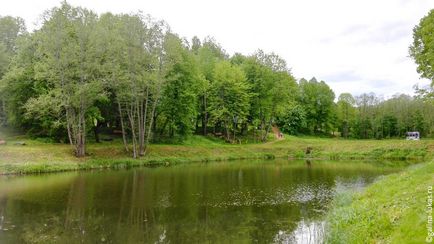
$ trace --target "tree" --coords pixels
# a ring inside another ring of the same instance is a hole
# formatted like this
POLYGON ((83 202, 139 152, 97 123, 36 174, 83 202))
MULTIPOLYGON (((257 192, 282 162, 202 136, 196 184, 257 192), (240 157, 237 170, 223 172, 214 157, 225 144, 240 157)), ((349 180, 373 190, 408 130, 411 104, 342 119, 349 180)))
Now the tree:
POLYGON ((415 61, 417 65, 417 70, 421 77, 426 78, 434 82, 434 38, 432 34, 434 31, 434 10, 431 10, 428 15, 422 18, 417 26, 413 30, 413 42, 409 49, 410 55, 415 61))
POLYGON ((9 63, 10 56, 9 58, 6 47, 3 43, 0 43, 0 78, 6 73, 9 63))
POLYGON ((94 110, 94 105, 97 100, 104 99, 105 95, 101 82, 95 74, 95 55, 92 41, 97 19, 97 15, 90 11, 82 8, 75 8, 64 2, 59 8, 53 8, 45 17, 43 26, 35 35, 39 44, 36 51, 36 55, 42 58, 35 65, 35 75, 38 79, 47 81, 47 91, 35 98, 30 98, 25 105, 28 116, 47 113, 48 111, 56 113, 59 119, 65 119, 69 142, 75 149, 76 156, 81 157, 85 156, 85 150, 87 127, 89 120, 89 113, 94 110))
POLYGON ((172 138, 176 134, 182 137, 188 136, 193 132, 197 113, 197 100, 198 86, 201 78, 194 58, 190 52, 183 46, 181 40, 176 36, 172 34, 168 34, 166 38, 165 47, 167 57, 167 61, 171 63, 166 75, 167 84, 165 87, 163 94, 162 103, 160 107, 160 112, 164 118, 162 129, 163 130, 168 126, 169 134, 172 138))
POLYGON ((319 82, 314 78, 308 81, 302 78, 299 83, 300 91, 299 103, 305 108, 308 127, 308 132, 310 133, 319 134, 323 133, 324 134, 330 132, 333 123, 334 101, 335 95, 328 85, 323 81, 319 82))
POLYGON ((105 36, 107 39, 103 42, 112 44, 105 51, 105 57, 111 57, 101 61, 105 67, 107 79, 110 81, 110 89, 114 92, 119 114, 125 148, 128 152, 127 132, 128 130, 131 140, 133 157, 136 158, 146 154, 147 146, 149 141, 152 136, 152 130, 155 119, 155 115, 157 107, 161 100, 163 90, 166 83, 165 77, 167 68, 170 60, 166 60, 165 42, 167 41, 165 33, 167 26, 164 22, 154 21, 150 18, 138 14, 133 15, 124 15, 114 16, 108 15, 104 17, 105 21, 101 23, 103 29, 109 29, 114 34, 105 36))
POLYGON ((355 109, 355 100, 353 96, 351 94, 347 93, 343 93, 339 96, 337 104, 337 115, 339 130, 341 131, 342 135, 344 138, 348 138, 350 131, 351 126, 354 122, 356 110, 355 109))
POLYGON ((355 97, 358 114, 354 128, 356 137, 358 138, 367 139, 373 137, 375 133, 375 129, 372 127, 376 124, 373 122, 375 117, 375 110, 380 101, 380 99, 373 93, 364 93, 360 95, 355 97))
POLYGON ((53 137, 58 137, 54 135, 56 130, 61 127, 61 123, 54 123, 56 121, 52 115, 46 113, 40 116, 25 116, 26 111, 24 107, 23 107, 30 98, 34 98, 46 92, 48 83, 43 80, 37 80, 35 76, 35 65, 39 60, 35 53, 37 48, 36 38, 33 36, 29 36, 26 38, 22 38, 17 45, 18 46, 17 51, 1 81, 2 85, 1 91, 4 96, 4 104, 7 108, 7 119, 9 125, 29 130, 29 134, 33 134, 37 131, 39 135, 47 134, 53 137))
POLYGON ((214 72, 214 83, 210 90, 209 105, 209 109, 212 120, 215 125, 222 124, 225 131, 226 140, 231 141, 231 134, 233 134, 232 141, 236 141, 236 132, 238 125, 242 123, 247 117, 250 105, 249 102, 250 97, 248 84, 247 84, 244 72, 238 67, 232 65, 226 61, 221 61, 216 64, 214 72))
POLYGON ((13 54, 16 52, 17 48, 17 40, 21 35, 26 34, 26 29, 24 21, 22 18, 18 17, 4 16, 6 17, 0 17, 0 43, 1 43, 5 46, 6 50, 9 54, 13 54))
POLYGON ((265 142, 273 124, 276 123, 278 117, 283 115, 286 111, 288 106, 294 103, 296 90, 297 85, 294 78, 287 67, 285 61, 277 55, 273 53, 266 55, 263 51, 259 50, 251 57, 243 59, 241 56, 234 56, 233 62, 241 63, 251 88, 252 97, 251 102, 250 119, 256 129, 258 126, 261 130, 260 140, 265 142))
POLYGON ((420 108, 416 110, 412 117, 412 130, 420 132, 421 135, 425 135, 426 131, 425 126, 426 128, 426 124, 425 120, 426 120, 422 114, 421 110, 419 110, 420 108))
POLYGON ((283 132, 293 135, 297 135, 307 127, 306 114, 306 113, 301 105, 297 104, 293 106, 288 106, 287 108, 282 115, 277 118, 277 124, 283 132))
POLYGON ((201 78, 200 79, 200 84, 198 85, 199 103, 198 102, 199 111, 198 118, 201 122, 202 130, 202 134, 205 135, 208 133, 207 128, 209 120, 209 106, 208 102, 209 94, 212 84, 214 80, 214 71, 216 63, 227 58, 227 56, 225 52, 222 48, 214 39, 210 38, 206 38, 201 46, 198 40, 193 40, 194 53, 197 53, 196 56, 201 78))
MULTIPOLYGON (((17 44, 18 40, 21 36, 26 34, 26 29, 23 18, 17 17, 6 16, 4 17, 0 17, 0 81, 6 72, 13 56, 17 53, 17 44)), ((5 85, 0 83, 0 126, 5 125, 8 119, 7 118, 6 94, 2 91, 5 85)))
POLYGON ((382 122, 382 137, 390 138, 398 135, 398 129, 397 127, 398 121, 396 117, 392 115, 387 115, 383 117, 382 122))
MULTIPOLYGON (((114 45, 114 51, 109 46, 108 53, 115 51, 113 61, 107 60, 105 65, 117 67, 113 73, 111 86, 114 91, 120 117, 125 147, 128 151, 126 136, 127 138, 127 127, 130 134, 132 149, 132 155, 135 159, 140 155, 144 155, 145 147, 145 139, 148 125, 150 120, 148 116, 151 110, 150 97, 150 90, 151 80, 156 78, 151 76, 151 72, 156 66, 155 59, 151 59, 151 52, 146 52, 145 45, 150 43, 149 31, 142 15, 121 15, 116 17, 115 23, 117 23, 113 32, 117 35, 113 38, 118 41, 118 45, 114 45)), ((107 25, 112 25, 109 21, 107 25)))
POLYGON ((200 39, 196 36, 195 35, 192 39, 191 50, 193 53, 193 54, 197 55, 199 50, 200 49, 202 45, 200 39))

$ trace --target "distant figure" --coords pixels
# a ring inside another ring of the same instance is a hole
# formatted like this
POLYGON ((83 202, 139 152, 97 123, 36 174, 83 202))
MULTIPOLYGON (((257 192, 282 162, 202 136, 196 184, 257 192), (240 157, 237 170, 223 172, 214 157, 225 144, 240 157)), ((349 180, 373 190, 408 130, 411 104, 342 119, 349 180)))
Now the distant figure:
POLYGON ((420 133, 416 131, 417 132, 409 132, 405 133, 407 134, 406 140, 420 140, 420 133))
POLYGON ((283 138, 283 133, 281 132, 279 132, 279 138, 283 138))
POLYGON ((0 145, 6 145, 6 141, 1 139, 0 140, 0 145))

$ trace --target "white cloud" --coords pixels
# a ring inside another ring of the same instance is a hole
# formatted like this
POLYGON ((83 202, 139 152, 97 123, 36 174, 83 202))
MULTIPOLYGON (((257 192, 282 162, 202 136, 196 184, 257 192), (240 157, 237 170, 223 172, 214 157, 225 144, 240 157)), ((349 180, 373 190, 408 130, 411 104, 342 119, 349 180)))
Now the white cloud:
MULTIPOLYGON (((297 78, 314 76, 327 82, 337 93, 348 92, 355 94, 371 91, 388 96, 398 92, 412 93, 414 83, 429 83, 418 78, 415 65, 408 55, 408 47, 412 40, 412 29, 427 12, 434 7, 434 0, 363 0, 357 1, 339 0, 319 1, 311 0, 299 1, 271 0, 267 1, 229 0, 213 1, 189 0, 179 1, 161 0, 157 1, 131 0, 116 1, 112 0, 69 0, 71 4, 86 7, 101 13, 109 11, 117 13, 124 12, 128 13, 140 10, 157 18, 166 20, 175 32, 190 39, 195 35, 203 38, 209 35, 215 37, 229 53, 239 52, 249 54, 260 48, 266 51, 273 51, 285 58, 297 78)), ((16 0, 1 4, 0 15, 11 15, 24 17, 31 28, 43 11, 59 4, 58 0, 16 0)))

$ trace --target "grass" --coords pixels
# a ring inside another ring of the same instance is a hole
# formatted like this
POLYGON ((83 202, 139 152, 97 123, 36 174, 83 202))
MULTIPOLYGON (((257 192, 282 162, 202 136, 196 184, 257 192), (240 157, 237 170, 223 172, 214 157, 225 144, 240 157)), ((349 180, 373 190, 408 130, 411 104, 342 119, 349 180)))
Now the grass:
POLYGON ((308 157, 322 159, 422 159, 434 149, 434 140, 408 141, 396 139, 392 140, 351 140, 324 138, 302 137, 285 136, 284 140, 272 140, 266 143, 257 143, 237 145, 231 145, 213 137, 193 136, 181 143, 175 144, 153 144, 149 147, 148 154, 144 157, 137 159, 132 159, 130 153, 125 152, 120 140, 98 143, 90 143, 87 147, 88 156, 84 158, 77 158, 73 156, 73 150, 69 145, 63 144, 50 143, 43 140, 33 140, 21 135, 0 132, 0 138, 4 138, 8 141, 8 145, 0 145, 0 174, 24 174, 102 168, 120 168, 144 165, 166 165, 189 162, 201 162, 243 159, 300 158, 308 157), (313 148, 312 153, 306 156, 305 152, 307 147, 313 148), (15 142, 26 142, 25 146, 15 145, 15 142))
POLYGON ((357 193, 345 193, 340 195, 335 199, 333 209, 328 216, 328 243, 424 243, 427 236, 427 220, 428 216, 427 209, 428 187, 434 185, 434 161, 414 166, 402 172, 385 177, 368 187, 365 191, 357 193))

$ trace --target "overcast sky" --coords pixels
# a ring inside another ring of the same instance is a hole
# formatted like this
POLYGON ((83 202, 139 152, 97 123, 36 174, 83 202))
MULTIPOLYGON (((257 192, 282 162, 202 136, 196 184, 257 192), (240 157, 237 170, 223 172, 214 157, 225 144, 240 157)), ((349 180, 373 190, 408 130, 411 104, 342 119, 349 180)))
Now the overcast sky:
MULTIPOLYGON (((412 29, 434 6, 434 0, 361 0, 357 1, 345 0, 269 0, 265 1, 247 0, 217 0, 213 1, 201 0, 69 0, 72 5, 85 7, 97 12, 130 13, 140 10, 158 19, 166 20, 174 32, 189 39, 195 35, 202 39, 207 36, 213 36, 229 54, 240 52, 247 55, 260 48, 267 52, 275 52, 285 59, 297 79, 304 77, 309 79, 314 76, 318 79, 326 81, 338 95, 343 92, 349 92, 355 95, 365 92, 371 92, 388 97, 396 93, 413 93, 413 84, 427 85, 428 81, 419 79, 414 62, 408 56, 408 47, 412 41, 412 29)), ((0 14, 24 17, 29 30, 34 28, 43 11, 60 4, 60 0, 6 0, 1 3, 0 14)))

